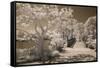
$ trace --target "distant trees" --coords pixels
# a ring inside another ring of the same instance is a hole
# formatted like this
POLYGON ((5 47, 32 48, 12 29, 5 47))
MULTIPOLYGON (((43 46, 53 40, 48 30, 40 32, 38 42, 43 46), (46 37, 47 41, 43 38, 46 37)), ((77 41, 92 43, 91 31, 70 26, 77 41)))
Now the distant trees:
POLYGON ((85 37, 84 35, 84 40, 86 44, 86 46, 92 49, 96 49, 96 16, 88 18, 84 25, 85 29, 84 27, 84 33, 85 37))

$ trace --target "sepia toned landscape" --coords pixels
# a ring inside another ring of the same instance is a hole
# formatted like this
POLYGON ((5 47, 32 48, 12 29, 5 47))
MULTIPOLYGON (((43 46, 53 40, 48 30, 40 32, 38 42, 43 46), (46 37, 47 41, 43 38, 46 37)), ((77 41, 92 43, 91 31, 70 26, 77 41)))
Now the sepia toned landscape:
POLYGON ((77 62, 96 61, 97 59, 96 53, 97 51, 97 47, 96 40, 97 36, 96 25, 96 7, 76 6, 58 5, 40 4, 20 3, 16 3, 16 61, 18 65, 26 65, 45 64, 62 63, 77 62))

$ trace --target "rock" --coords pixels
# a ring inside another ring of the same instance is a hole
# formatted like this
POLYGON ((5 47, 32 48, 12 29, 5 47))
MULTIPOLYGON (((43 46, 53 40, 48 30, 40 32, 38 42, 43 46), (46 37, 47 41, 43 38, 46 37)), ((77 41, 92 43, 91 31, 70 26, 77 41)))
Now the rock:
POLYGON ((82 42, 76 42, 73 48, 86 48, 86 45, 82 42))
POLYGON ((59 56, 59 51, 55 50, 56 51, 53 51, 51 55, 53 56, 51 57, 59 56))

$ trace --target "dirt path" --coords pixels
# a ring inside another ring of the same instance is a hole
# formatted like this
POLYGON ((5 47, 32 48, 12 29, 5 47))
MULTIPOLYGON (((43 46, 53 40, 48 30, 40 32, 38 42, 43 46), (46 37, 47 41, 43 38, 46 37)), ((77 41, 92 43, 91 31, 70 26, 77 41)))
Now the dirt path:
POLYGON ((89 55, 96 57, 96 52, 95 51, 88 48, 64 48, 64 51, 66 52, 60 53, 61 58, 66 58, 64 57, 68 58, 70 56, 75 56, 80 54, 89 55))

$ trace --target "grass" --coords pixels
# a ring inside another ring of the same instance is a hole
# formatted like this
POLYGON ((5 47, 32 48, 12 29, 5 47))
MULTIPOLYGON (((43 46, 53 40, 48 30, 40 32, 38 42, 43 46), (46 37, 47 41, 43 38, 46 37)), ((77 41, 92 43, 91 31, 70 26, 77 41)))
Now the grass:
POLYGON ((16 43, 16 48, 19 49, 30 48, 34 46, 35 45, 34 41, 30 40, 25 41, 27 40, 21 41, 17 40, 16 43))

